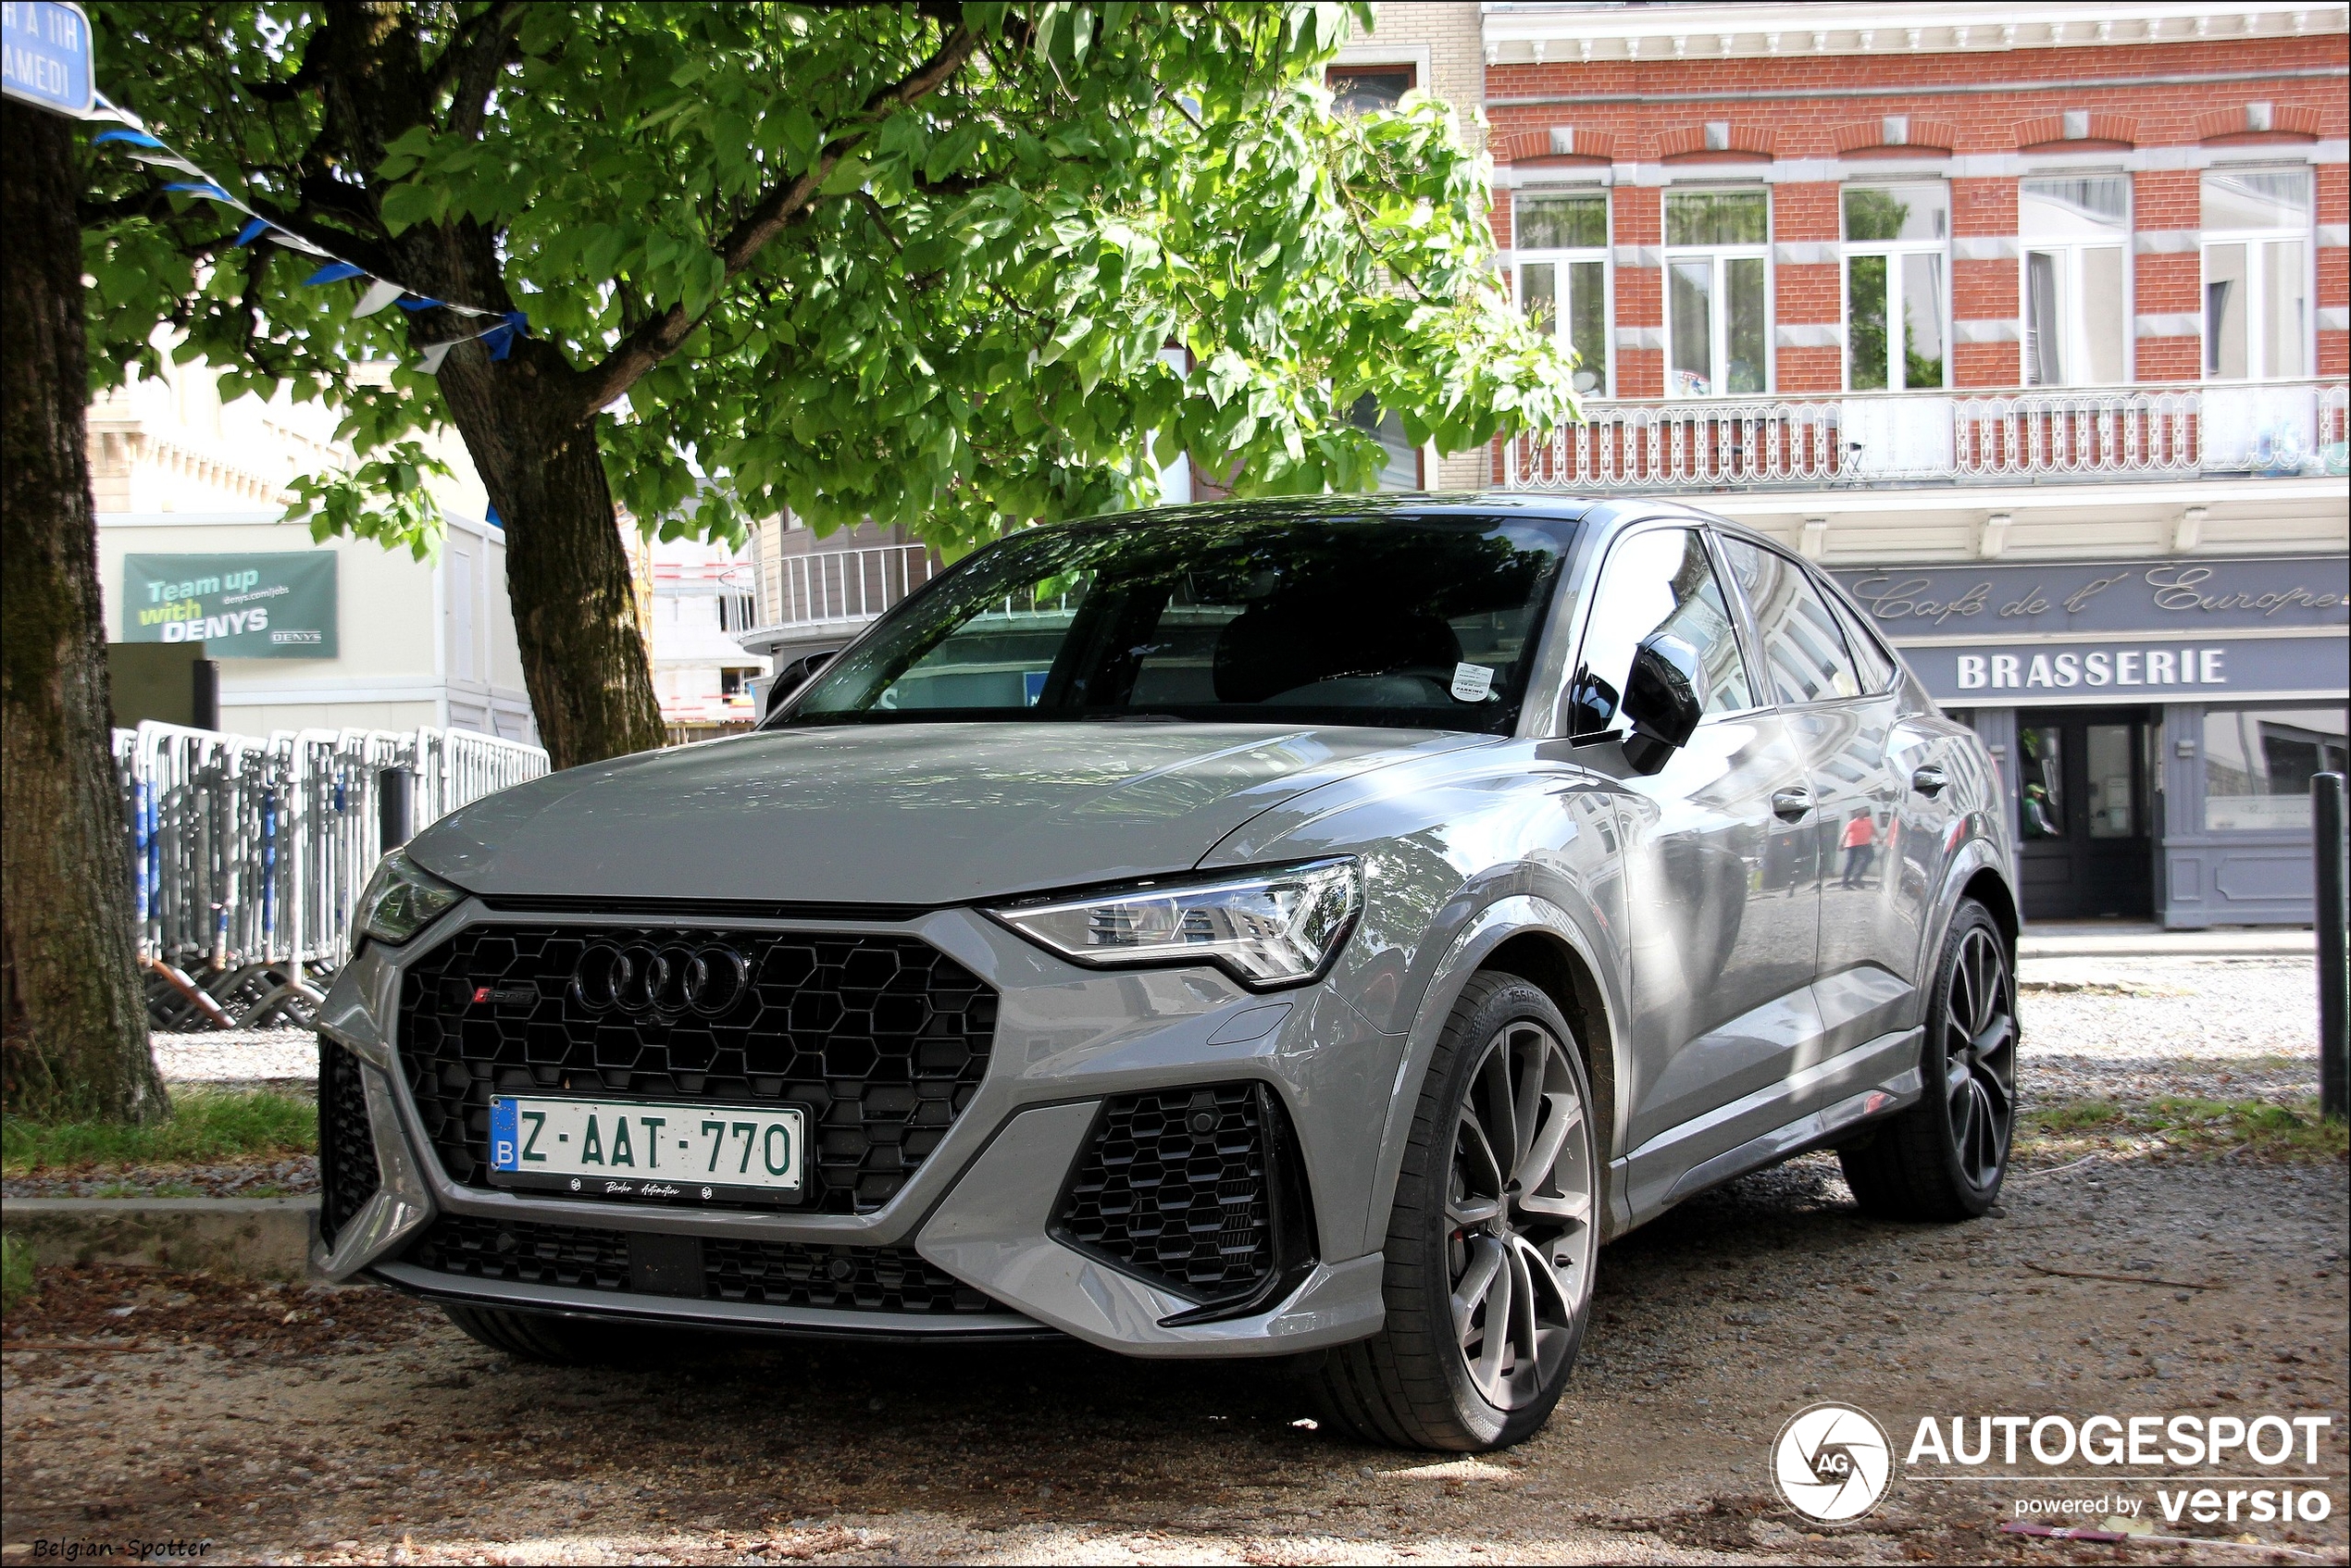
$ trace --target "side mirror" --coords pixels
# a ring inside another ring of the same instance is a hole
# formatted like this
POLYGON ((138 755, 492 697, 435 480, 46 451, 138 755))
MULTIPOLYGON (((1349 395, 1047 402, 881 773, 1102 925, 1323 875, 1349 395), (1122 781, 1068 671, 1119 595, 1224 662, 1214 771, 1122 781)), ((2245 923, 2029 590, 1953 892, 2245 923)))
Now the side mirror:
POLYGON ((1662 767, 1671 752, 1686 744, 1701 719, 1702 666, 1697 652, 1685 641, 1660 630, 1639 643, 1630 669, 1621 712, 1634 731, 1625 743, 1627 759, 1643 773, 1654 773, 1662 767))

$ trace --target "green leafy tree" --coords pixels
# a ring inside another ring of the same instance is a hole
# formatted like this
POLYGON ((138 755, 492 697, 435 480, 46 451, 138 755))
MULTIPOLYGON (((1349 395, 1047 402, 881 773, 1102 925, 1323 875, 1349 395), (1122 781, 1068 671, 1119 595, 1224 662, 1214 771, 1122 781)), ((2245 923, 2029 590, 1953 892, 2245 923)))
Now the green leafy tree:
POLYGON ((661 732, 615 523, 615 502, 665 529, 731 536, 787 505, 822 529, 872 517, 955 550, 1022 525, 1150 502, 1155 468, 1181 451, 1247 494, 1369 489, 1384 459, 1347 414, 1365 395, 1449 451, 1574 416, 1566 365, 1511 313, 1491 272, 1483 171, 1440 106, 1415 97, 1394 114, 1336 116, 1319 75, 1362 6, 1237 4, 572 5, 367 3, 329 6, 102 3, 93 6, 121 101, 289 230, 438 300, 528 316, 529 334, 498 358, 479 341, 452 349, 435 378, 414 367, 418 350, 481 328, 445 310, 352 315, 365 280, 305 288, 316 259, 267 243, 233 244, 237 214, 105 165, 90 209, 91 319, 103 367, 154 361, 156 326, 177 329, 180 354, 229 368, 225 388, 330 398, 367 464, 303 492, 322 525, 411 542, 432 525, 415 494, 418 430, 444 423, 459 431, 507 529, 509 584, 529 689, 543 735, 563 766, 658 743, 661 732), (385 509, 378 492, 405 481, 411 504, 385 509), (398 358, 389 380, 358 367, 398 358))

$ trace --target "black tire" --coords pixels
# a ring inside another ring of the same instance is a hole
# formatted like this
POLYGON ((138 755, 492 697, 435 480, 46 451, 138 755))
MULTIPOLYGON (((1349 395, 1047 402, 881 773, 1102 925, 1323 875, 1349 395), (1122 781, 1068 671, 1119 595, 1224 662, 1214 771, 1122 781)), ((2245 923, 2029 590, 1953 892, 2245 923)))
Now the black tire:
POLYGON ((1900 1221, 1955 1222, 1981 1216, 1996 1202, 2007 1171, 2016 1114, 2015 1062, 2019 1036, 2012 960, 2005 937, 1984 906, 1970 899, 1958 905, 1934 972, 1920 1062, 1924 1091, 1919 1101, 1839 1152, 1846 1179, 1863 1211, 1874 1217, 1900 1221))
POLYGON ((548 1314, 442 1302, 442 1310, 454 1325, 480 1344, 530 1363, 563 1366, 598 1365, 640 1359, 645 1354, 642 1339, 631 1343, 617 1325, 548 1314))
POLYGON ((1600 1164, 1589 1086, 1575 1035, 1542 989, 1511 974, 1474 976, 1450 1014, 1424 1080, 1398 1182, 1385 1253, 1386 1324, 1375 1338, 1331 1350, 1314 1373, 1325 1412, 1364 1441, 1465 1453, 1519 1443, 1543 1426, 1561 1394, 1588 1321, 1600 1214, 1600 1164), (1507 1110, 1514 1147, 1508 1174, 1472 1139, 1507 1110), (1466 1309, 1456 1302, 1457 1287, 1471 1293, 1466 1309))

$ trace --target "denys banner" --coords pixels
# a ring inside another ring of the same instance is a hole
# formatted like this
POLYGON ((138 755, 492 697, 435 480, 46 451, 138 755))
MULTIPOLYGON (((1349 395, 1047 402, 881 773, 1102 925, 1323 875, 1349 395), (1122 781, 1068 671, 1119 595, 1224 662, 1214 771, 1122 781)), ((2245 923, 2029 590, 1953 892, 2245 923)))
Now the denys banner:
POLYGON ((124 557, 121 637, 129 642, 203 642, 212 657, 328 659, 337 657, 337 553, 324 550, 291 553, 132 554, 124 557))

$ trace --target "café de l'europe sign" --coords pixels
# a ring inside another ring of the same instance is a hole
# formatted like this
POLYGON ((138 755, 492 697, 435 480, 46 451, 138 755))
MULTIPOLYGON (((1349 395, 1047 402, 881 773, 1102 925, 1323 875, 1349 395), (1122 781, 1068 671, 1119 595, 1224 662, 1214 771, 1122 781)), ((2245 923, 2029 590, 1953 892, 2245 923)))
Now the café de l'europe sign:
POLYGON ((2143 632, 2167 637, 2262 628, 2339 629, 2351 624, 2351 557, 2333 555, 2091 564, 1989 564, 1837 570, 1833 574, 1872 615, 1889 640, 2021 641, 2143 632))
POLYGON ((2008 563, 1838 570, 1837 576, 1939 700, 2091 703, 2332 692, 2345 686, 2346 626, 2351 626, 2351 559, 2336 555, 2106 563, 2008 563))

